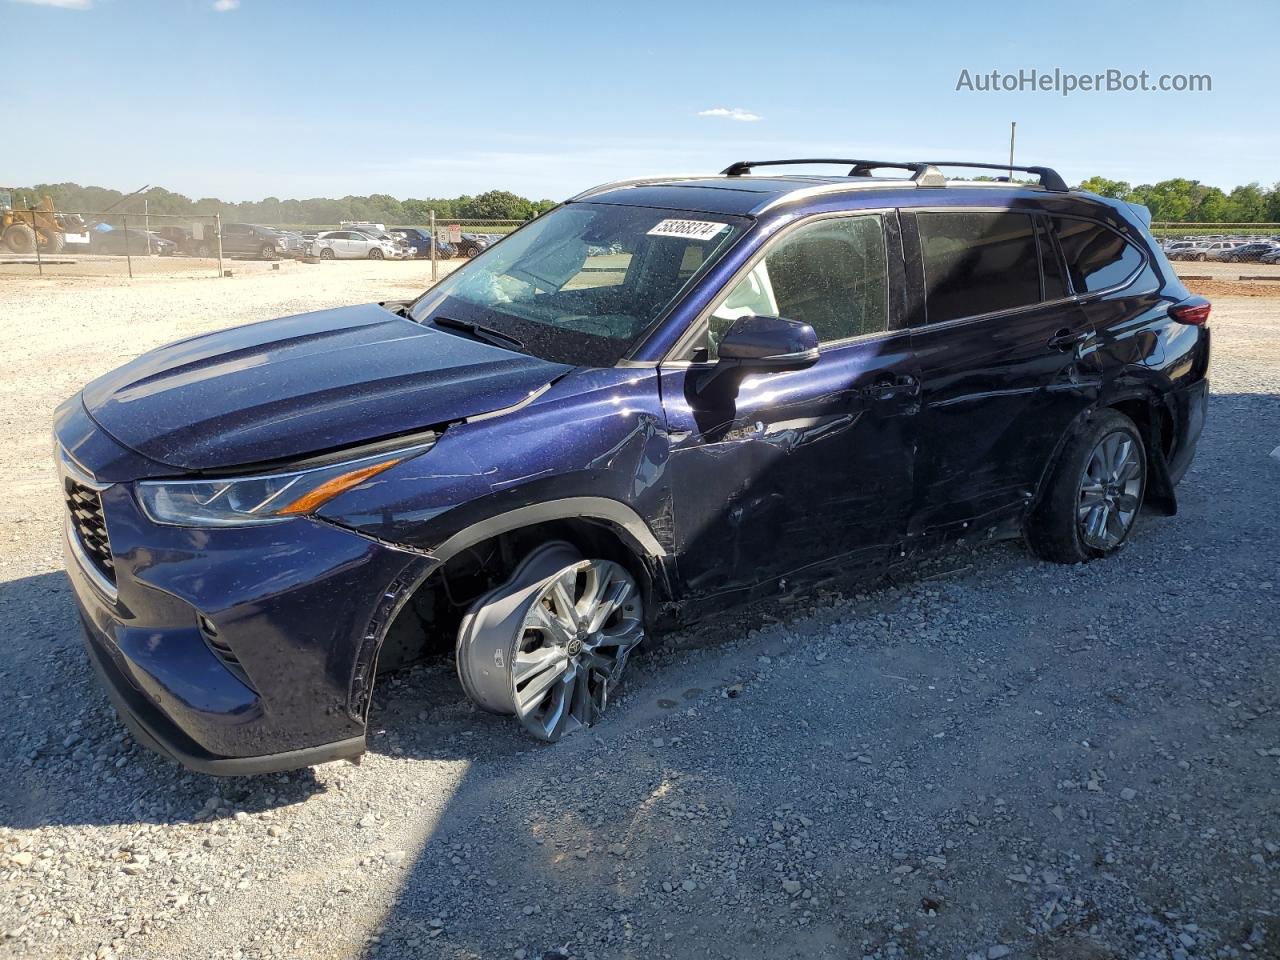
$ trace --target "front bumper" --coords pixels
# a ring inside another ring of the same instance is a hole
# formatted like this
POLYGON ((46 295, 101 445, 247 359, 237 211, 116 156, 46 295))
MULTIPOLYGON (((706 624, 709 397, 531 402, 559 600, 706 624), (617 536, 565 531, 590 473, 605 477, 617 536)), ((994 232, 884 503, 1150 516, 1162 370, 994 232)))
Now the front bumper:
POLYGON ((378 640, 431 563, 430 557, 381 544, 335 525, 306 518, 257 527, 206 529, 170 527, 153 523, 138 509, 129 483, 115 483, 100 490, 114 569, 109 577, 90 560, 70 525, 64 538, 67 571, 77 599, 88 655, 116 707, 142 744, 197 771, 222 775, 243 775, 295 768, 360 754, 365 749, 365 717, 378 640))

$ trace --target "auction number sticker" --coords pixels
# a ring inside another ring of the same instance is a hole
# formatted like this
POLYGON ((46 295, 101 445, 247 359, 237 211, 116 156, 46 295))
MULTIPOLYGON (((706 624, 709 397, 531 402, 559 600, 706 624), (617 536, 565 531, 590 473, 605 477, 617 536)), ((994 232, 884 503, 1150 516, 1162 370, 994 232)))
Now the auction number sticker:
POLYGON ((711 239, 728 227, 728 223, 673 219, 664 219, 648 231, 648 235, 659 236, 679 237, 702 241, 711 239))

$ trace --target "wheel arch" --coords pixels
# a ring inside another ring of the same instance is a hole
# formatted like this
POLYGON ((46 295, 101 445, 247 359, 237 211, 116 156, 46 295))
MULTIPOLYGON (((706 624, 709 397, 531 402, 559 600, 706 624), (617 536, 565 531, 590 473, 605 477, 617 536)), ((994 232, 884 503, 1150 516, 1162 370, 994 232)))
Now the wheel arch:
POLYGON ((645 596, 645 608, 650 618, 673 597, 668 568, 670 556, 640 515, 627 504, 606 497, 582 496, 532 504, 496 513, 459 530, 433 549, 415 577, 391 585, 388 612, 372 630, 374 642, 365 644, 353 666, 348 702, 349 714, 366 722, 376 675, 398 668, 433 650, 451 650, 461 616, 475 599, 490 589, 495 579, 509 573, 526 553, 539 543, 557 539, 569 541, 586 555, 597 555, 623 564, 636 578, 645 596))
POLYGON ((1111 409, 1123 414, 1135 423, 1143 438, 1148 470, 1147 502, 1168 515, 1177 514, 1176 497, 1168 466, 1168 458, 1174 442, 1174 420, 1165 397, 1152 386, 1136 386, 1104 396, 1077 415, 1059 438, 1041 473, 1034 496, 1028 506, 1029 511, 1038 505, 1060 461, 1066 445, 1102 410, 1111 409))

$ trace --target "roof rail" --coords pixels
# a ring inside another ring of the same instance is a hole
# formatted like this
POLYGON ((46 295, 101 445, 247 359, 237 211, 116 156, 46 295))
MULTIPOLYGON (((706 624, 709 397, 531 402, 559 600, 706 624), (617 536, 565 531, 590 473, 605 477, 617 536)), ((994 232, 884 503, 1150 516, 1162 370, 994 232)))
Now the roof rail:
POLYGON ((921 162, 896 162, 833 158, 806 158, 757 161, 737 161, 720 172, 724 175, 733 177, 745 175, 755 167, 810 164, 835 164, 851 166, 848 176, 855 177, 870 177, 873 170, 886 168, 912 171, 911 181, 919 186, 945 186, 945 178, 932 164, 921 162))
POLYGON ((1038 176, 1042 187, 1048 190, 1058 192, 1068 192, 1070 188, 1062 177, 1052 168, 1041 166, 1018 166, 1002 163, 952 161, 936 162, 930 164, 934 167, 964 167, 968 168, 1026 172, 1038 176))

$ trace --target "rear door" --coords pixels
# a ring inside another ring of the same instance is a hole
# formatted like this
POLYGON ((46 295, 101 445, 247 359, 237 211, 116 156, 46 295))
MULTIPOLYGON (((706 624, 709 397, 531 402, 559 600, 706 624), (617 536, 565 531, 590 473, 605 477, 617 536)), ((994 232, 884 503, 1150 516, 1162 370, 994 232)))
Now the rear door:
POLYGON ((977 536, 1022 510, 1036 489, 1041 472, 1073 418, 1087 407, 1098 380, 1087 371, 1084 354, 1092 348, 1093 328, 1067 287, 1057 247, 1044 219, 1032 213, 954 209, 903 213, 908 262, 916 274, 912 343, 920 365, 922 387, 917 468, 917 511, 911 521, 911 534, 922 541, 977 536))
POLYGON ((782 232, 732 281, 676 361, 662 364, 660 383, 671 443, 670 477, 681 575, 692 598, 740 600, 745 592, 779 589, 828 573, 883 566, 903 532, 910 499, 918 384, 904 326, 903 271, 896 213, 871 213, 814 219, 782 232), (735 393, 703 389, 704 379, 714 363, 716 343, 737 317, 768 313, 811 324, 819 336, 821 358, 803 370, 742 376, 735 393))

